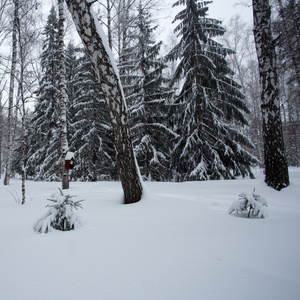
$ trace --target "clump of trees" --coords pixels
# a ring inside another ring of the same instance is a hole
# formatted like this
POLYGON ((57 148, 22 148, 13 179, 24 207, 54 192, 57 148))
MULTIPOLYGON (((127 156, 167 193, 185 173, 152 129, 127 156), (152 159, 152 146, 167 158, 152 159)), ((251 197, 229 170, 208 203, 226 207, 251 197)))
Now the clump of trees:
MULTIPOLYGON (((6 1, 1 1, 0 26, 6 28, 9 10, 13 10, 12 18, 17 26, 11 31, 12 49, 11 66, 6 66, 10 73, 10 86, 17 82, 17 91, 8 93, 10 101, 7 115, 1 109, 1 146, 6 168, 5 182, 9 184, 9 172, 22 174, 23 178, 39 180, 62 180, 63 150, 67 148, 75 153, 75 166, 70 175, 73 180, 82 180, 121 179, 123 187, 127 192, 126 198, 140 199, 142 189, 138 171, 146 180, 188 180, 229 179, 238 176, 252 176, 251 166, 259 163, 266 168, 266 183, 278 190, 288 185, 287 161, 292 165, 299 164, 299 154, 297 136, 299 114, 297 102, 299 89, 298 63, 299 29, 297 15, 299 4, 298 0, 277 1, 278 16, 273 25, 268 20, 268 46, 261 39, 260 19, 255 17, 255 40, 258 53, 264 53, 260 49, 271 51, 266 57, 274 57, 276 49, 281 75, 272 92, 268 92, 271 85, 264 78, 276 79, 276 70, 268 74, 263 73, 265 61, 260 56, 258 62, 251 49, 251 30, 245 30, 237 34, 243 27, 238 19, 233 20, 227 33, 221 22, 209 17, 209 1, 195 0, 176 1, 174 6, 184 6, 174 19, 176 42, 165 58, 161 56, 162 42, 157 42, 155 35, 156 26, 151 11, 152 2, 120 1, 107 1, 105 8, 100 8, 97 3, 82 1, 66 1, 85 45, 85 49, 70 44, 64 48, 62 42, 62 14, 58 17, 54 6, 50 11, 42 36, 43 46, 38 65, 30 62, 30 46, 34 45, 33 32, 38 32, 29 26, 20 26, 30 14, 22 11, 32 12, 31 18, 39 8, 39 2, 34 0, 25 3, 14 0, 12 5, 6 1), (107 27, 108 42, 101 31, 92 7, 98 10, 99 21, 107 27), (281 116, 283 116, 283 130, 286 136, 287 159, 273 154, 285 154, 282 137, 281 116), (27 99, 32 99, 34 94, 35 100, 34 112, 24 110, 27 99), (246 48, 235 41, 242 36, 246 38, 241 43, 247 43, 246 48), (112 51, 118 60, 118 71, 112 56, 112 51), (265 100, 268 93, 275 96, 274 100, 265 100), (62 131, 65 139, 67 147, 62 147, 62 131), (19 111, 22 118, 21 126, 17 123, 19 111), (99 60, 95 58, 96 53, 104 56, 99 60), (65 114, 61 114, 63 102, 65 114), (65 75, 59 72, 65 68, 65 75), (32 78, 34 85, 26 78, 32 78), (13 113, 12 107, 19 108, 13 113), (223 37, 224 47, 219 37, 223 37), (258 80, 260 73, 262 86, 258 80), (79 5, 85 8, 78 11, 79 5), (251 50, 246 54, 243 49, 251 50)), ((253 1, 254 17, 267 10, 263 23, 271 16, 267 0, 253 1)), ((9 86, 1 80, 1 100, 9 86)), ((1 43, 7 37, 1 32, 1 43)), ((4 67, 2 55, 0 62, 4 67)))

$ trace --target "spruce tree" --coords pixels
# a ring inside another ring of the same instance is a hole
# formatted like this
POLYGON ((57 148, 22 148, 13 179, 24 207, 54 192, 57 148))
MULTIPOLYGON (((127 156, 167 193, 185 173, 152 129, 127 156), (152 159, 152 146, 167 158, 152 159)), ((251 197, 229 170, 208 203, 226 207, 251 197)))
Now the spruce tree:
POLYGON ((153 33, 156 27, 152 25, 151 15, 139 4, 138 15, 133 26, 133 31, 129 36, 131 42, 130 46, 124 49, 120 58, 121 62, 119 66, 124 90, 129 111, 129 122, 133 138, 134 149, 141 172, 144 177, 149 180, 165 180, 169 178, 170 144, 168 141, 172 140, 176 135, 166 125, 167 107, 166 103, 172 92, 166 85, 167 80, 163 76, 163 71, 166 66, 159 56, 159 52, 161 47, 162 42, 156 43, 153 38, 153 33))
POLYGON ((184 9, 177 14, 174 21, 180 22, 174 30, 180 38, 179 43, 171 50, 167 57, 170 60, 179 60, 173 79, 173 84, 180 82, 182 86, 176 98, 176 102, 178 109, 178 121, 177 126, 180 138, 174 149, 174 169, 178 180, 230 179, 240 175, 245 176, 251 173, 250 168, 251 164, 258 161, 242 147, 253 147, 251 141, 237 128, 248 124, 245 114, 250 112, 244 100, 244 96, 240 90, 241 86, 229 77, 233 74, 226 60, 226 56, 234 52, 226 48, 212 38, 225 34, 225 30, 221 25, 220 21, 207 17, 208 5, 212 1, 192 0, 179 0, 173 6, 184 5, 184 9))
MULTIPOLYGON (((76 74, 78 67, 77 53, 81 51, 78 47, 77 49, 72 42, 69 42, 66 48, 65 52, 65 56, 66 78, 66 89, 68 97, 67 107, 68 117, 69 120, 72 115, 71 109, 71 105, 73 102, 75 97, 74 84, 74 78, 76 74)), ((70 133, 71 128, 68 128, 68 140, 70 140, 70 135, 72 135, 71 131, 70 133)))
POLYGON ((104 179, 116 179, 117 170, 115 160, 115 155, 113 143, 112 132, 109 120, 109 116, 104 97, 95 73, 93 70, 90 60, 86 54, 76 61, 77 66, 76 70, 76 74, 72 83, 74 90, 74 99, 70 110, 72 111, 71 122, 71 127, 73 131, 70 144, 75 156, 76 162, 74 168, 71 173, 72 177, 78 180, 85 181, 94 181, 104 179))
POLYGON ((59 105, 58 66, 58 44, 57 40, 58 36, 58 21, 55 9, 52 7, 43 33, 45 37, 43 44, 43 51, 41 57, 41 65, 42 75, 37 92, 37 99, 32 120, 32 132, 29 137, 29 143, 31 147, 28 154, 29 156, 27 163, 27 175, 36 180, 60 180, 61 176, 60 165, 60 157, 59 118, 59 105))

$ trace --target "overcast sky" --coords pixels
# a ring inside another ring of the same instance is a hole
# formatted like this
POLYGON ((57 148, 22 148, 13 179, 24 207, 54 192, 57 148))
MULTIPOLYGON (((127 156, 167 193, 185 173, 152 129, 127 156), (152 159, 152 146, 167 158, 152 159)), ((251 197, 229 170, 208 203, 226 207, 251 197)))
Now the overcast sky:
POLYGON ((244 21, 252 24, 252 7, 251 5, 252 1, 250 0, 213 0, 213 4, 210 4, 208 13, 210 17, 217 18, 215 19, 221 20, 226 24, 232 16, 237 15, 238 15, 242 16, 243 20, 244 21))
MULTIPOLYGON (((231 17, 238 14, 238 15, 242 16, 244 22, 251 23, 252 25, 252 11, 251 0, 213 0, 213 3, 209 4, 208 16, 222 21, 224 25, 229 21, 231 17)), ((179 6, 175 8, 172 7, 176 0, 162 0, 165 4, 166 7, 163 14, 166 18, 169 13, 169 17, 173 19, 176 13, 175 12, 176 10, 179 11, 184 8, 183 6, 179 6)))
MULTIPOLYGON (((221 25, 225 26, 232 17, 236 15, 241 15, 243 22, 247 22, 250 26, 253 24, 251 0, 213 0, 213 3, 209 4, 208 17, 216 19, 221 21, 224 23, 221 25)), ((172 22, 177 13, 185 7, 183 6, 172 7, 176 0, 156 0, 161 2, 162 8, 153 15, 154 19, 158 19, 159 28, 156 32, 158 40, 162 40, 165 46, 168 42, 170 35, 173 31, 174 28, 179 22, 172 24, 172 22)))

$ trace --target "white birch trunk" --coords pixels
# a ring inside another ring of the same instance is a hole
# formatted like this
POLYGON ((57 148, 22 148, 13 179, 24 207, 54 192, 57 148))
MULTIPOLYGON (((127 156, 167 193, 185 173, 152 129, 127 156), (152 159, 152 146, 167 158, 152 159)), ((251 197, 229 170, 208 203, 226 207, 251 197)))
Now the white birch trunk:
POLYGON ((139 172, 133 151, 131 139, 127 122, 127 112, 125 100, 115 61, 109 48, 106 36, 104 36, 103 31, 93 13, 90 1, 82 0, 66 0, 78 32, 89 55, 94 68, 97 75, 107 103, 115 142, 116 159, 124 194, 124 204, 137 202, 141 199, 142 193, 142 184, 139 172))
POLYGON ((6 169, 4 181, 4 185, 9 185, 10 178, 11 174, 11 165, 13 146, 13 112, 14 90, 14 86, 16 69, 17 59, 17 24, 18 18, 19 0, 14 0, 15 9, 14 10, 13 32, 12 33, 12 59, 10 77, 9 97, 8 116, 8 147, 7 154, 6 169))
POLYGON ((66 154, 68 150, 67 131, 67 116, 66 105, 67 101, 66 84, 66 72, 65 68, 64 45, 64 12, 63 8, 64 0, 58 0, 59 18, 58 40, 59 72, 59 80, 60 102, 60 130, 61 152, 61 159, 62 181, 62 189, 69 189, 69 171, 65 167, 65 160, 66 154))
POLYGON ((26 100, 24 94, 24 75, 25 61, 21 33, 20 22, 19 17, 17 21, 17 26, 19 38, 18 40, 19 44, 20 67, 19 89, 20 98, 21 102, 21 141, 22 145, 21 158, 21 171, 22 185, 21 183, 22 197, 21 204, 25 204, 26 200, 26 190, 25 183, 26 177, 25 168, 26 146, 27 135, 25 123, 26 113, 25 106, 25 102, 26 100))

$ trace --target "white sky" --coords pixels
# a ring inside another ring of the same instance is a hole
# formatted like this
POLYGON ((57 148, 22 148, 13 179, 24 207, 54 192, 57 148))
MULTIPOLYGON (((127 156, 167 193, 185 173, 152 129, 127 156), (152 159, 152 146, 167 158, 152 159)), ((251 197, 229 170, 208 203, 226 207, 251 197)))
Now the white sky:
POLYGON ((252 1, 250 0, 213 0, 213 2, 209 7, 208 15, 219 20, 221 20, 226 24, 232 16, 237 15, 237 14, 242 16, 244 21, 250 24, 252 24, 252 4, 251 6, 252 1))
MULTIPOLYGON (((240 15, 243 21, 251 25, 253 24, 251 0, 213 0, 213 3, 209 4, 208 17, 214 18, 223 22, 224 27, 232 17, 236 15, 240 15)), ((159 35, 157 40, 161 40, 164 42, 166 42, 173 31, 173 28, 179 23, 172 24, 172 22, 177 13, 185 7, 183 6, 172 7, 176 0, 156 0, 161 2, 161 10, 155 11, 153 15, 154 19, 158 19, 159 27, 155 34, 159 35)))

